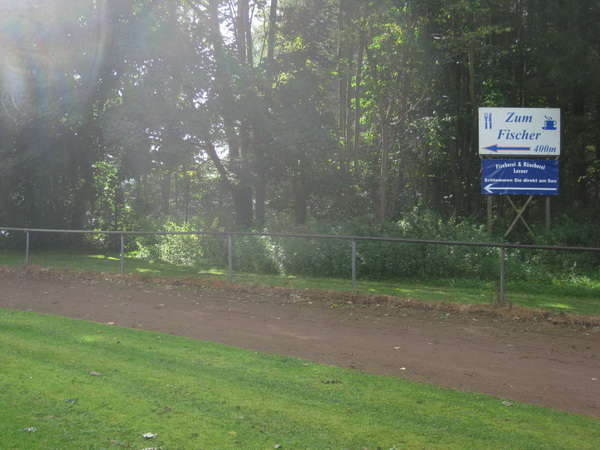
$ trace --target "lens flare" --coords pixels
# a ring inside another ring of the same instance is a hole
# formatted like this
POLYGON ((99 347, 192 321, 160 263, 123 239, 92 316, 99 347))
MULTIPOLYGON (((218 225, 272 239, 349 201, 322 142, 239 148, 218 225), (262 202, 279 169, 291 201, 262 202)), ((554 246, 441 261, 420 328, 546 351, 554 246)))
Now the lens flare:
POLYGON ((40 114, 56 114, 62 116, 74 108, 88 97, 97 81, 102 62, 107 31, 106 16, 106 4, 104 0, 0 0, 0 115, 6 123, 18 124, 38 119, 40 114))
POLYGON ((2 69, 0 73, 0 81, 2 88, 1 104, 4 111, 10 118, 10 113, 17 114, 21 113, 28 102, 26 98, 30 91, 28 79, 23 62, 19 55, 9 49, 4 51, 2 65, 2 69))

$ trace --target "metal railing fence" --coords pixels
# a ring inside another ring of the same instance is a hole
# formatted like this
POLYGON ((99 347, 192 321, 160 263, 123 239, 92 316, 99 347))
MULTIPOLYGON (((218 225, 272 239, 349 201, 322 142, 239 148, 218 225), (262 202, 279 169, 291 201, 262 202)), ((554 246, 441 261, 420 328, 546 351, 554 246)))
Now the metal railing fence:
POLYGON ((584 252, 600 252, 600 248, 594 247, 580 247, 498 243, 435 240, 404 238, 371 237, 363 236, 308 234, 251 232, 184 231, 175 232, 129 231, 66 230, 0 227, 0 231, 25 232, 25 265, 29 265, 30 249, 30 237, 32 233, 94 234, 107 235, 116 235, 120 237, 120 270, 123 274, 125 270, 125 236, 175 235, 220 236, 227 238, 228 280, 233 281, 233 236, 279 237, 284 238, 330 239, 351 241, 351 253, 352 291, 356 292, 357 274, 357 249, 356 245, 357 241, 377 241, 381 242, 438 245, 496 248, 499 250, 499 301, 501 305, 505 305, 506 279, 506 249, 550 250, 555 251, 584 252))

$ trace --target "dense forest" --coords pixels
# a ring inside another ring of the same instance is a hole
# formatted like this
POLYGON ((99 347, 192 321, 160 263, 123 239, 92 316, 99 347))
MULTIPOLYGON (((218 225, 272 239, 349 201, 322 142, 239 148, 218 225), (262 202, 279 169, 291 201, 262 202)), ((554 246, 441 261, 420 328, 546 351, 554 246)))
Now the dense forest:
MULTIPOLYGON (((560 195, 551 199, 552 217, 594 227, 600 216, 600 3, 595 0, 104 0, 0 0, 0 222, 1 226, 65 229, 159 230, 170 225, 200 229, 290 229, 315 222, 334 223, 362 220, 371 224, 395 223, 420 210, 454 222, 486 223, 486 196, 481 195, 481 164, 478 152, 478 108, 483 106, 546 107, 561 108, 562 144, 560 163, 560 195)), ((504 231, 515 212, 497 195, 493 207, 494 222, 504 231)), ((544 202, 536 200, 528 210, 528 221, 543 222, 544 202)))

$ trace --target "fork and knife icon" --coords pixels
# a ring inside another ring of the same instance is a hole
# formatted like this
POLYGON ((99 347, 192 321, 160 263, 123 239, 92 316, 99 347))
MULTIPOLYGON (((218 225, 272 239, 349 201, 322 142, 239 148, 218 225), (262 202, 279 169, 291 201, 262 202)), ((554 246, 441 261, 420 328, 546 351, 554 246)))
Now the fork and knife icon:
POLYGON ((492 113, 484 113, 484 123, 485 129, 492 129, 492 113))

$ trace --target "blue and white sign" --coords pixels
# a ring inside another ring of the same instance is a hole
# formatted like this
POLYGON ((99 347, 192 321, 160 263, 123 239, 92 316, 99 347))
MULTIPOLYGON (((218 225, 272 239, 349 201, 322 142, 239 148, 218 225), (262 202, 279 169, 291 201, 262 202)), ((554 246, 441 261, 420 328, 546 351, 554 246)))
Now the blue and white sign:
POLYGON ((484 107, 479 109, 479 154, 501 156, 509 155, 516 156, 543 157, 560 156, 560 109, 556 108, 490 108, 484 107))
POLYGON ((559 195, 559 162, 555 160, 504 159, 483 159, 482 164, 482 186, 481 193, 485 195, 559 195))

